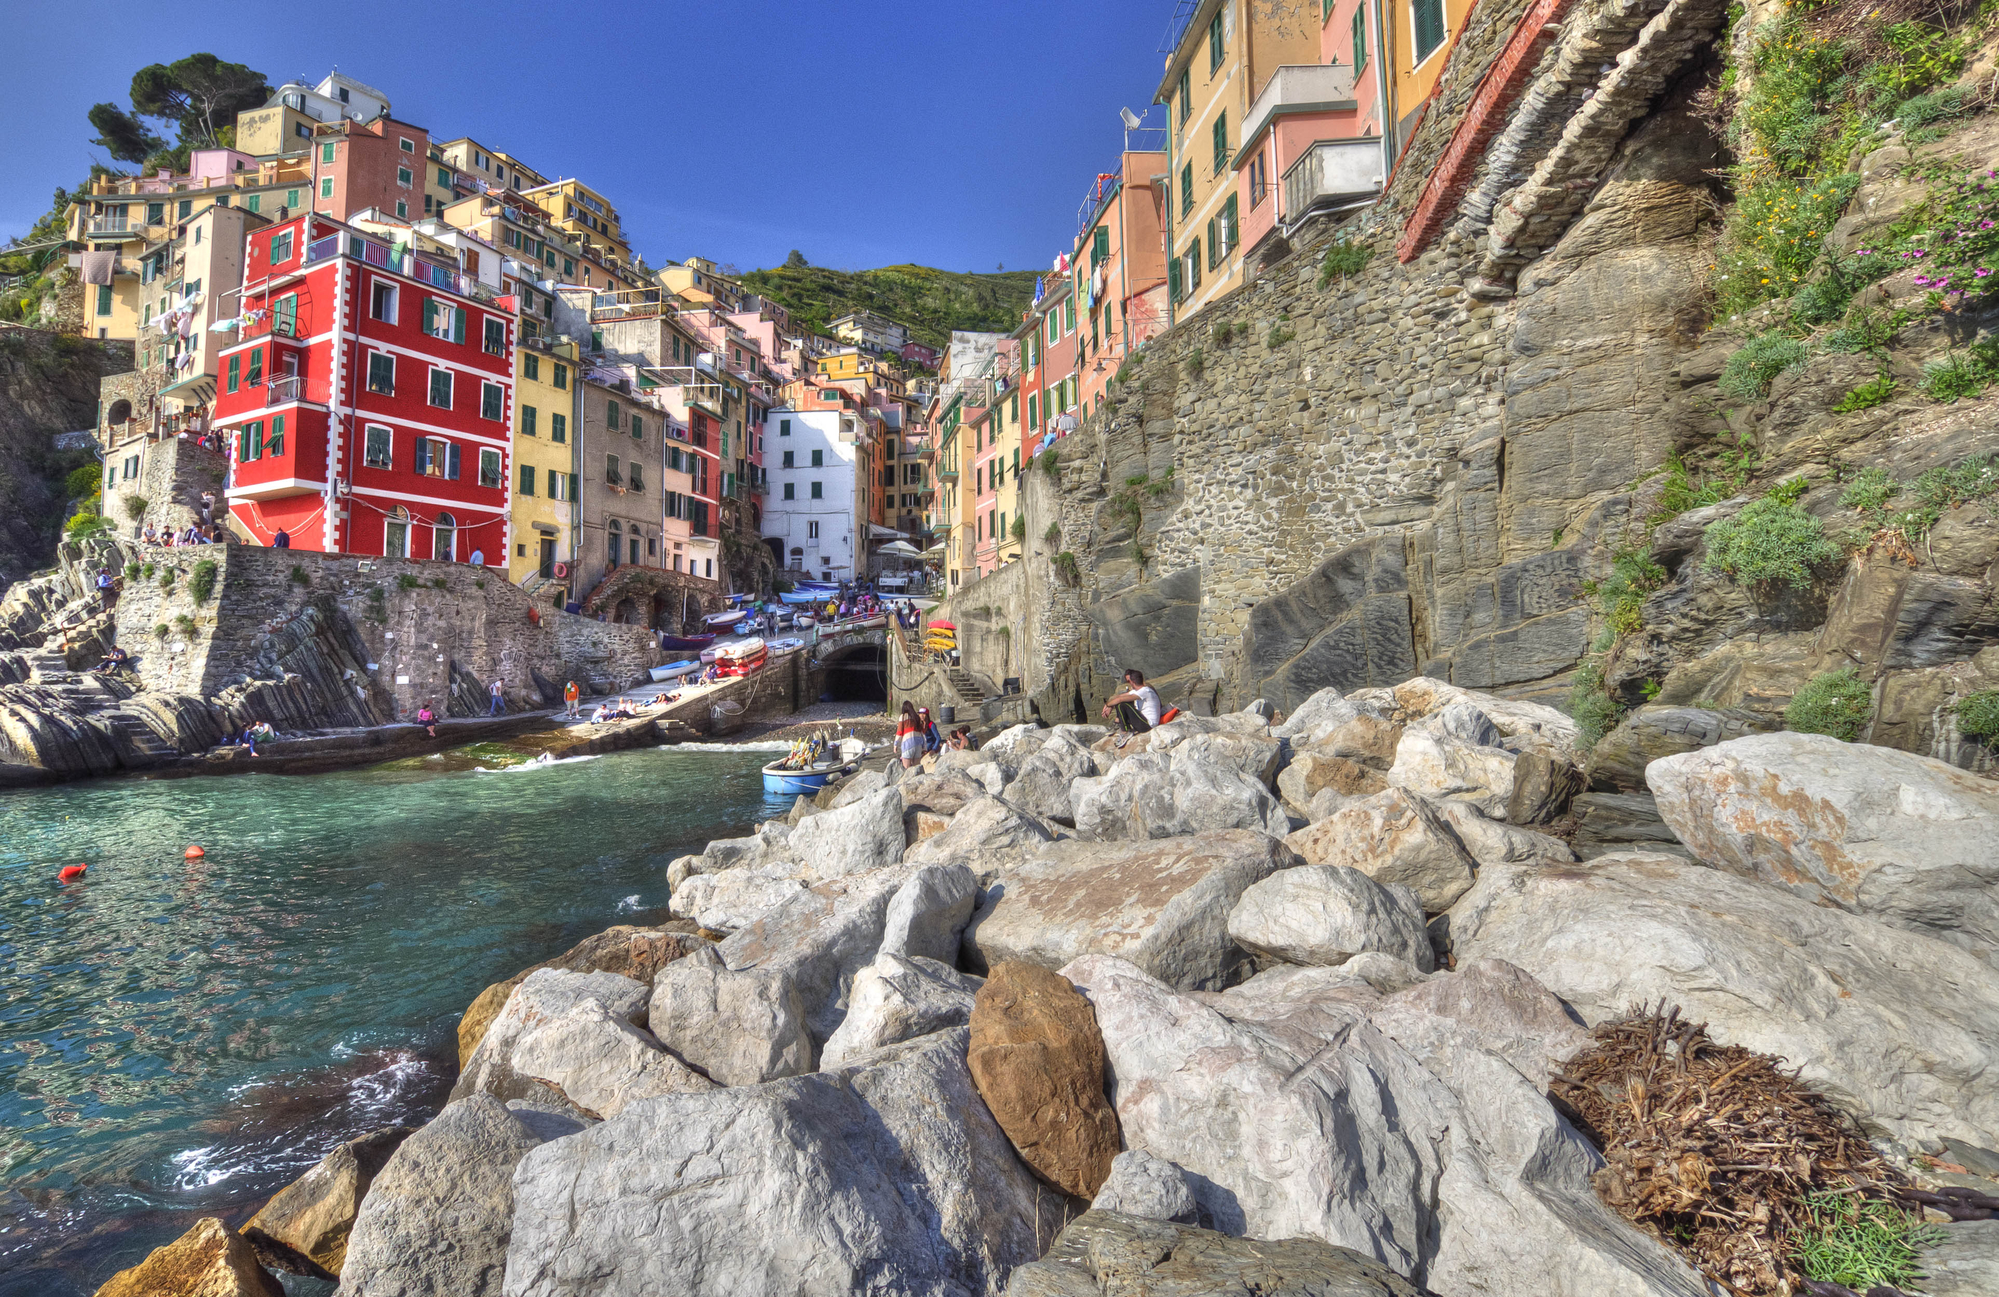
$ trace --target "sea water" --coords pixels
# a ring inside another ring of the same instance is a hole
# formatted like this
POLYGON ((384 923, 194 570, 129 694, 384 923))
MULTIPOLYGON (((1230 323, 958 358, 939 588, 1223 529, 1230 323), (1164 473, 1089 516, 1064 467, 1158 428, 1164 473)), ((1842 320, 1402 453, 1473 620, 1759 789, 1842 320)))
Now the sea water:
MULTIPOLYGON (((787 808, 789 799, 766 799, 758 772, 769 750, 683 747, 520 765, 458 759, 321 775, 100 781, 0 794, 0 1297, 83 1295, 211 1213, 234 1225, 343 1139, 387 1125, 419 1123, 435 1113, 455 1075, 455 1021, 479 990, 614 923, 663 920, 669 860, 787 808), (83 882, 58 885, 58 868, 88 861, 83 882)), ((329 1285, 285 1279, 293 1293, 326 1292, 329 1285)))

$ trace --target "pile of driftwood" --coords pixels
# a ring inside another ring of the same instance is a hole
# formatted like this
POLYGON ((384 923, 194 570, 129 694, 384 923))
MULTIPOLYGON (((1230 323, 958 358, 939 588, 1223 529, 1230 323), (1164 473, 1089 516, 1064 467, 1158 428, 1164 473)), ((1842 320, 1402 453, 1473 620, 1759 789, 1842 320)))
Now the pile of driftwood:
POLYGON ((1780 1059, 1710 1041, 1702 1024, 1686 1022, 1664 1008, 1603 1023, 1594 1031, 1594 1044, 1568 1061, 1551 1088, 1603 1152, 1607 1164, 1596 1176, 1597 1191, 1620 1213, 1687 1258, 1700 1272, 1744 1297, 1815 1291, 1790 1259, 1790 1235, 1808 1224, 1799 1202, 1807 1194, 1831 1190, 1884 1198, 1904 1198, 1907 1180, 1877 1155, 1850 1119, 1778 1066, 1780 1059))

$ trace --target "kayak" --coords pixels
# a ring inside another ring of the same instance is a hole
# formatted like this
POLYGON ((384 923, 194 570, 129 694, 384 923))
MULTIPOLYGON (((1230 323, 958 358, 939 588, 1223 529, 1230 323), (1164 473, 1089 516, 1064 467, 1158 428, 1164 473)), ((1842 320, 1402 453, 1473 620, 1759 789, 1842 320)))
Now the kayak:
POLYGON ((660 635, 661 648, 669 651, 698 651, 711 646, 717 637, 713 632, 708 634, 689 636, 660 635))
POLYGON ((741 640, 721 645, 716 648, 716 661, 725 662, 763 655, 768 647, 762 638, 750 637, 741 640))
POLYGON ((704 624, 714 627, 723 628, 735 625, 747 616, 747 610, 741 609, 707 615, 703 618, 704 624))

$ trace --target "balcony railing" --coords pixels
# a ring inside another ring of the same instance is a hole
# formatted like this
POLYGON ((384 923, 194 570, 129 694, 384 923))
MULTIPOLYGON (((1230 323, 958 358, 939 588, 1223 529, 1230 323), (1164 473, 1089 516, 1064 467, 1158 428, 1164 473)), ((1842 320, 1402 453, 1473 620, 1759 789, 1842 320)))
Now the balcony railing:
POLYGON ((1382 189, 1382 153, 1379 137, 1366 137, 1353 139, 1318 141, 1285 173, 1282 218, 1286 223, 1297 222, 1315 206, 1327 206, 1370 198, 1382 189))
POLYGON ((280 375, 269 380, 265 388, 265 405, 272 406, 299 401, 303 395, 303 375, 280 375))
POLYGON ((93 237, 115 235, 121 235, 140 227, 123 217, 107 218, 95 219, 89 223, 87 234, 93 237))
POLYGON ((1354 96, 1352 67, 1345 65, 1326 64, 1322 65, 1283 65, 1275 70, 1245 117, 1241 139, 1246 142, 1254 141, 1277 117, 1300 113, 1356 111, 1358 106, 1354 96))

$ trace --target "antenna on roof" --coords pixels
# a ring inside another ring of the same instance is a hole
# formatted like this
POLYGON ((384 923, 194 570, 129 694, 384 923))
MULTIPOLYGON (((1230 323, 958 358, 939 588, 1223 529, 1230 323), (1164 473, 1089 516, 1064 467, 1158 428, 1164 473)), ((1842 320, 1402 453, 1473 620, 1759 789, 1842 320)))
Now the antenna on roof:
POLYGON ((1124 127, 1127 131, 1138 129, 1143 119, 1128 108, 1121 108, 1120 112, 1124 127))

